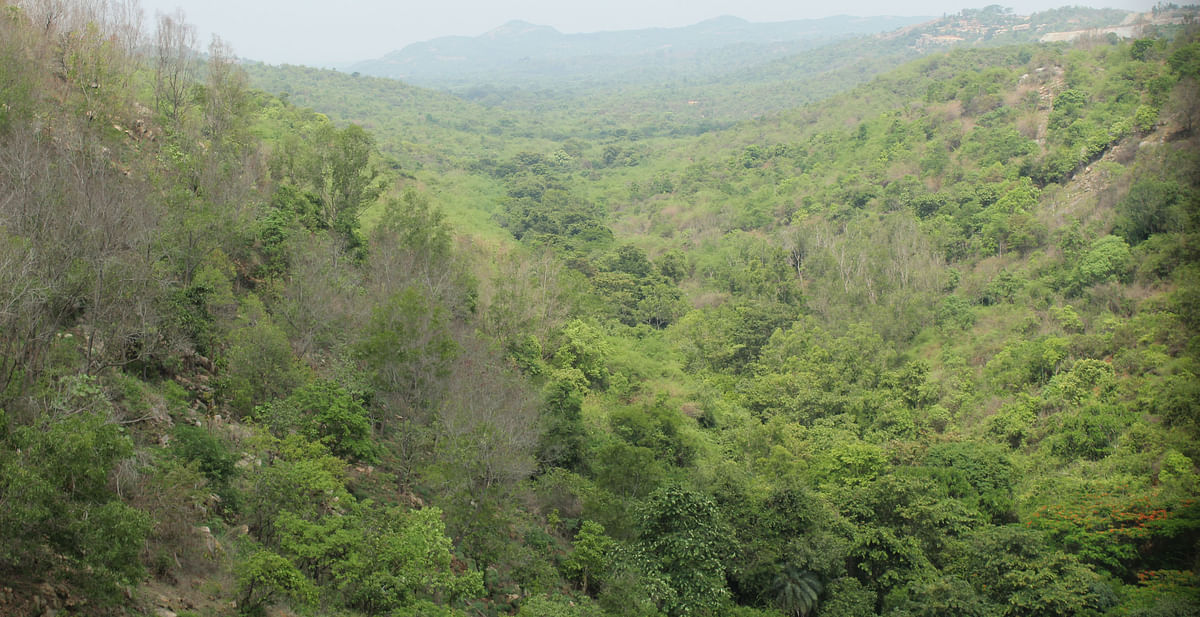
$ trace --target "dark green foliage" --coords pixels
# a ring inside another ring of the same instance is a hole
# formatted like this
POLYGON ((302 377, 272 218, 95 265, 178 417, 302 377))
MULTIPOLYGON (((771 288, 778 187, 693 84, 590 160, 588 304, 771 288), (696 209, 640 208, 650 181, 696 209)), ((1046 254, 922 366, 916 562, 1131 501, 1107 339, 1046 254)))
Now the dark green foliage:
POLYGON ((649 260, 643 251, 630 245, 624 245, 600 260, 601 271, 592 276, 591 281, 598 294, 607 301, 614 316, 622 323, 631 326, 643 323, 659 328, 668 326, 688 310, 680 291, 675 285, 679 278, 671 279, 672 275, 682 277, 682 263, 669 261, 656 268, 649 260))
POLYGON ((629 499, 635 499, 643 497, 658 487, 665 477, 667 472, 666 467, 651 449, 632 445, 622 441, 614 440, 598 448, 595 452, 591 466, 597 483, 618 497, 629 499))
POLYGON ((845 577, 832 581, 827 587, 827 593, 828 599, 821 605, 820 614, 829 617, 870 617, 875 615, 875 595, 855 578, 849 577, 845 577))
POLYGON ((778 573, 772 581, 768 593, 772 604, 781 611, 788 615, 799 617, 804 617, 816 609, 823 586, 814 573, 803 571, 791 565, 787 565, 778 573))
POLYGON ((974 442, 951 442, 937 445, 929 449, 924 464, 935 469, 935 477, 946 486, 949 495, 975 505, 996 523, 1005 522, 1011 518, 1013 505, 1014 471, 1007 452, 993 444, 974 442))
POLYGON ((248 313, 229 334, 230 344, 225 356, 227 369, 222 376, 221 386, 232 408, 241 414, 249 414, 255 406, 286 395, 303 382, 304 370, 295 357, 286 334, 275 324, 260 303, 252 297, 244 310, 248 313))
POLYGON ((1010 525, 999 527, 987 527, 973 533, 962 547, 962 553, 956 560, 952 569, 971 582, 979 596, 993 604, 1002 615, 1026 615, 1042 617, 1062 617, 1099 614, 1115 605, 1116 599, 1106 583, 1097 575, 1070 556, 1048 546, 1038 533, 1010 525))
POLYGON ((677 410, 670 408, 664 397, 657 400, 653 404, 638 408, 615 409, 608 415, 613 434, 630 444, 637 447, 646 448, 654 452, 657 459, 681 466, 686 466, 691 463, 695 454, 694 447, 690 442, 690 436, 684 432, 684 420, 677 410))
POLYGON ((1050 440, 1050 451, 1056 455, 1071 460, 1078 458, 1097 460, 1108 454, 1112 445, 1125 423, 1121 417, 1110 406, 1090 405, 1076 413, 1061 415, 1057 418, 1057 425, 1050 440))
POLYGON ((227 485, 234 475, 236 458, 227 442, 203 427, 182 424, 175 427, 172 446, 183 459, 196 463, 199 471, 213 483, 220 486, 227 485))
POLYGON ((735 553, 729 565, 729 578, 733 587, 734 598, 740 603, 770 606, 780 590, 793 595, 796 589, 787 590, 773 589, 780 582, 801 585, 820 594, 820 578, 838 575, 844 571, 846 545, 835 529, 836 514, 815 491, 796 489, 778 490, 760 502, 746 495, 729 491, 721 495, 723 512, 733 530, 735 553), (780 581, 781 576, 792 577, 780 581))
POLYGON ((669 280, 673 285, 679 283, 688 273, 688 266, 685 255, 677 249, 673 249, 661 255, 654 262, 660 274, 669 280))
POLYGON ((984 617, 990 614, 987 605, 976 593, 974 589, 966 579, 953 576, 942 576, 930 580, 924 579, 913 581, 895 593, 889 595, 887 603, 890 607, 889 614, 928 617, 950 617, 954 616, 973 617, 984 617))
POLYGON ((438 399, 439 379, 447 374, 451 362, 460 349, 447 331, 446 317, 442 308, 412 286, 393 293, 386 301, 375 306, 370 320, 361 334, 356 349, 376 388, 415 408, 427 408, 438 399))
POLYGON ((1189 427, 1195 432, 1200 426, 1200 381, 1195 374, 1184 372, 1159 381, 1154 389, 1155 394, 1153 410, 1167 422, 1176 426, 1189 427))
POLYGON ((1172 70, 1184 77, 1192 77, 1196 78, 1200 77, 1200 42, 1194 41, 1188 44, 1178 46, 1171 54, 1167 61, 1172 70))
POLYGON ((716 613, 729 594, 724 582, 724 558, 728 555, 729 547, 727 535, 715 504, 706 495, 676 486, 667 486, 652 493, 641 510, 639 524, 639 538, 646 551, 657 560, 667 583, 675 592, 675 597, 662 608, 671 616, 709 615, 716 613))
POLYGON ((1114 227, 1114 232, 1122 237, 1131 245, 1136 245, 1156 234, 1183 230, 1189 222, 1189 217, 1194 215, 1195 205, 1189 206, 1189 201, 1195 201, 1195 196, 1191 195, 1176 182, 1145 179, 1135 183, 1118 205, 1119 217, 1114 227))
POLYGON ((109 479, 116 465, 132 453, 132 443, 119 426, 113 423, 106 407, 95 399, 98 392, 85 377, 67 385, 74 403, 84 406, 73 414, 49 414, 33 426, 5 426, 0 443, 0 523, 0 568, 11 574, 54 572, 78 581, 87 591, 104 600, 115 599, 122 585, 136 584, 146 571, 139 557, 152 524, 148 516, 124 503, 109 487, 109 479))
POLYGON ((957 500, 948 498, 947 491, 938 483, 920 473, 908 473, 898 468, 893 474, 881 476, 858 486, 845 496, 841 508, 854 523, 849 554, 854 564, 854 572, 864 584, 874 588, 881 599, 900 586, 910 577, 928 572, 945 560, 945 552, 955 538, 963 536, 978 525, 980 517, 957 500))
POLYGON ((518 240, 581 252, 604 246, 611 242, 613 235, 605 221, 604 207, 574 195, 564 182, 563 174, 570 158, 550 157, 529 153, 522 153, 506 164, 499 167, 497 173, 503 177, 508 187, 507 195, 499 221, 518 240))
POLYGON ((566 469, 575 469, 583 463, 585 431, 581 411, 585 385, 582 373, 575 369, 566 369, 553 372, 544 390, 544 401, 541 414, 541 431, 538 439, 537 458, 543 467, 560 467, 566 469))

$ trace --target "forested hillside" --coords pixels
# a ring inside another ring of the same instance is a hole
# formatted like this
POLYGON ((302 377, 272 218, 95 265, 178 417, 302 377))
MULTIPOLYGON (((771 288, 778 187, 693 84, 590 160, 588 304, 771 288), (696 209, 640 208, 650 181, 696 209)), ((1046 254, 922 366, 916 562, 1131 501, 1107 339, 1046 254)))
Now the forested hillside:
POLYGON ((682 28, 654 28, 641 30, 564 34, 551 27, 520 21, 510 22, 476 37, 452 36, 413 44, 374 60, 361 61, 348 66, 346 71, 399 79, 427 87, 473 87, 481 84, 535 87, 558 90, 565 87, 628 84, 646 84, 667 79, 673 80, 720 71, 729 71, 797 53, 844 37, 888 31, 928 20, 920 17, 877 17, 859 18, 844 16, 774 23, 753 23, 727 15, 682 28))
MULTIPOLYGON (((0 615, 679 616, 1184 616, 1200 607, 1200 254, 1200 32, 1188 24, 1050 43, 1019 40, 933 51, 822 92, 807 105, 775 103, 708 126, 674 123, 647 88, 608 117, 565 96, 545 106, 490 106, 390 81, 293 67, 242 66, 218 38, 202 52, 193 29, 175 16, 158 16, 148 29, 127 2, 0 1, 0 615)), ((813 79, 803 57, 748 73, 813 79)))

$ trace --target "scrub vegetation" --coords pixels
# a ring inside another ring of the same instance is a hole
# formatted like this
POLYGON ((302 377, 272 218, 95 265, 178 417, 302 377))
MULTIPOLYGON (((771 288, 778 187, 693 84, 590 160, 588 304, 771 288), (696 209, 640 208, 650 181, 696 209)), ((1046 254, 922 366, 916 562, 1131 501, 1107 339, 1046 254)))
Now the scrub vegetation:
MULTIPOLYGON (((1012 36, 883 55, 870 75, 836 71, 809 99, 756 98, 714 120, 669 105, 673 85, 630 84, 626 95, 550 93, 539 107, 528 91, 494 91, 486 101, 375 78, 302 68, 243 65, 218 38, 202 54, 193 29, 176 15, 158 15, 148 30, 125 2, 0 1, 0 615, 668 616, 1183 616, 1200 606, 1200 234, 1200 40, 1192 22, 1046 44, 1015 36, 1005 10, 964 11, 927 27, 983 22, 1012 36)), ((815 80, 805 55, 704 82, 705 91, 729 103, 787 80, 815 80)), ((842 39, 807 54, 868 52, 887 38, 842 39)), ((1064 25, 1112 17, 1089 9, 1063 9, 1041 17, 1064 25)), ((1153 16, 1196 13, 1160 4, 1153 16)))

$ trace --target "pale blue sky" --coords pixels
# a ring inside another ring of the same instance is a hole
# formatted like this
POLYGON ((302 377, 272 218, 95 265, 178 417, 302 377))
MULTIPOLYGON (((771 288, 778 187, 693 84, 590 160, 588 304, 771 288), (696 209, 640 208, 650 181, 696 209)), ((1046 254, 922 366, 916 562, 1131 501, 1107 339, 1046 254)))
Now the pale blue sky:
POLYGON ((723 15, 733 15, 752 21, 778 21, 843 15, 939 15, 998 3, 1022 14, 1051 7, 1079 4, 1148 11, 1155 0, 1025 0, 1009 2, 990 0, 917 0, 909 2, 855 0, 818 2, 774 0, 594 0, 584 3, 573 0, 337 0, 140 0, 149 21, 157 13, 182 8, 191 24, 196 25, 205 46, 214 32, 230 43, 239 56, 268 62, 324 66, 374 58, 411 43, 447 35, 479 35, 510 20, 520 19, 557 28, 564 32, 584 32, 651 27, 688 25, 723 15))

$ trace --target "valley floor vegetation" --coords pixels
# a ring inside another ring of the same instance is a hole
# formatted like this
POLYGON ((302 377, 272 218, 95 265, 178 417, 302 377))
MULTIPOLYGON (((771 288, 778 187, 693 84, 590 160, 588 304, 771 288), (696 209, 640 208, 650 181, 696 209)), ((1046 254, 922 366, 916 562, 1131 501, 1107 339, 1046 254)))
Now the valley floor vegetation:
MULTIPOLYGON (((372 615, 570 617, 1173 616, 1198 615, 1200 552, 1200 40, 1195 25, 1062 43, 967 46, 907 58, 822 100, 673 132, 671 111, 615 109, 604 117, 556 103, 540 123, 537 108, 489 106, 385 80, 290 67, 244 67, 218 38, 201 53, 194 28, 177 14, 156 16, 148 32, 135 3, 0 0, 0 615, 372 615), (336 92, 342 107, 305 102, 336 92)), ((738 85, 714 81, 714 95, 732 101, 738 85)))

